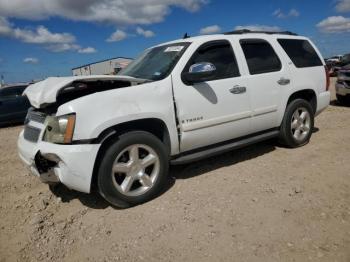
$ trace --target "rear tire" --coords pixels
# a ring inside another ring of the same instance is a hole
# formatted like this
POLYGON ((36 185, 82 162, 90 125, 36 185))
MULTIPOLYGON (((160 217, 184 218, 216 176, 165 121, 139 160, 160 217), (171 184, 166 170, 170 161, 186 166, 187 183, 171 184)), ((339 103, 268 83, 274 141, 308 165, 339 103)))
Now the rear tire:
POLYGON ((309 102, 303 99, 295 99, 288 104, 285 113, 280 129, 279 139, 281 143, 289 147, 294 148, 302 146, 308 143, 312 134, 312 131, 314 127, 314 112, 309 102))
POLYGON ((121 208, 125 208, 143 203, 152 199, 158 195, 166 185, 168 176, 169 158, 165 145, 156 137, 150 133, 142 131, 132 131, 120 136, 105 152, 98 170, 98 188, 100 193, 108 202, 117 207, 121 208))

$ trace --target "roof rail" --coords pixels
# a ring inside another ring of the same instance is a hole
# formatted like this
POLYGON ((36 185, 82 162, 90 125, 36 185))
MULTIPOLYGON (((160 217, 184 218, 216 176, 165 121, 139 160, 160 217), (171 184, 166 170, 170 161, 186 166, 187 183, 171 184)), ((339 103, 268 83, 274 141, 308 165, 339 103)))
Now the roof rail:
POLYGON ((271 34, 277 34, 290 35, 297 36, 297 34, 289 31, 283 31, 279 32, 273 31, 256 31, 245 29, 241 29, 243 30, 237 30, 229 32, 224 33, 225 35, 242 34, 256 33, 271 34))

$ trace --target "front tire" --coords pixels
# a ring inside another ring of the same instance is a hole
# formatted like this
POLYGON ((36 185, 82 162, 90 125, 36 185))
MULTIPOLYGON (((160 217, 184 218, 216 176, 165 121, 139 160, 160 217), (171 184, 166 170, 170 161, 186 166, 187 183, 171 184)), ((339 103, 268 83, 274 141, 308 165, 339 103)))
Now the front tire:
POLYGON ((312 131, 314 127, 314 112, 309 102, 303 99, 296 99, 289 103, 286 109, 285 113, 280 129, 280 142, 285 145, 289 147, 294 148, 302 146, 308 143, 312 134, 312 131))
POLYGON ((110 203, 115 206, 121 208, 125 208, 146 202, 157 196, 166 185, 168 175, 169 159, 165 145, 156 137, 150 133, 142 131, 133 131, 122 135, 106 150, 98 170, 98 186, 100 194, 110 203))

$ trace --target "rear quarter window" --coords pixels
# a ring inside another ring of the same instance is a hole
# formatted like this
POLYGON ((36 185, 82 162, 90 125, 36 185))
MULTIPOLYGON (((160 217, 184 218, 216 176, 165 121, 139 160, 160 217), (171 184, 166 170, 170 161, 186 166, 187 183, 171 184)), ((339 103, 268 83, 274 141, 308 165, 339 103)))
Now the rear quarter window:
POLYGON ((312 46, 309 41, 305 40, 295 39, 278 39, 279 44, 280 44, 289 57, 297 68, 302 68, 319 66, 323 66, 322 62, 315 50, 312 46))

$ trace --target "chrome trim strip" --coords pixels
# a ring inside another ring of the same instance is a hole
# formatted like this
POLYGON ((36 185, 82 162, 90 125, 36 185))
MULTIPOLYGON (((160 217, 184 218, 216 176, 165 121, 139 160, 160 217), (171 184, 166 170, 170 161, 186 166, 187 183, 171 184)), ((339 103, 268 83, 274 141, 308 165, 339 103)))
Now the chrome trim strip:
POLYGON ((30 120, 28 124, 26 125, 29 126, 34 127, 38 129, 43 130, 45 127, 45 125, 34 121, 30 120))
POLYGON ((261 108, 254 110, 252 116, 257 116, 270 113, 278 111, 277 110, 277 106, 273 105, 275 106, 272 106, 261 108))
POLYGON ((191 122, 193 123, 188 123, 182 124, 182 131, 186 132, 187 131, 191 131, 208 127, 219 125, 230 122, 234 122, 235 121, 240 120, 251 117, 251 113, 250 111, 246 111, 244 112, 238 113, 221 117, 214 118, 206 120, 191 122))

